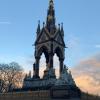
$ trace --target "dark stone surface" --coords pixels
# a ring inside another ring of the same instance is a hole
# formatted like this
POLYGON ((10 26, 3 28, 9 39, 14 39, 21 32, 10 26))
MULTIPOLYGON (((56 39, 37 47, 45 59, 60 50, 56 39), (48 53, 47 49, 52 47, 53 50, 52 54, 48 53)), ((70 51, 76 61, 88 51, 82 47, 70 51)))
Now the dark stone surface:
POLYGON ((81 92, 79 88, 75 86, 67 85, 65 86, 56 86, 52 87, 50 93, 51 93, 51 97, 55 99, 62 99, 60 98, 65 99, 77 98, 81 98, 81 92))

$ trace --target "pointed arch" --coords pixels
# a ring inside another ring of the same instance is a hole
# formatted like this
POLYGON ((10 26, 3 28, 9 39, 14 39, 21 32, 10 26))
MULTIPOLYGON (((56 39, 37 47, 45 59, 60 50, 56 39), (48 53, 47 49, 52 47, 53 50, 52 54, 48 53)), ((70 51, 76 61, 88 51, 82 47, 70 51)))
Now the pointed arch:
POLYGON ((39 58, 40 56, 41 58, 42 53, 44 53, 46 60, 47 64, 49 60, 49 56, 48 49, 46 46, 42 46, 38 51, 37 53, 39 58))
POLYGON ((63 52, 60 47, 56 47, 55 51, 53 52, 56 53, 59 58, 59 59, 64 58, 63 53, 63 52))

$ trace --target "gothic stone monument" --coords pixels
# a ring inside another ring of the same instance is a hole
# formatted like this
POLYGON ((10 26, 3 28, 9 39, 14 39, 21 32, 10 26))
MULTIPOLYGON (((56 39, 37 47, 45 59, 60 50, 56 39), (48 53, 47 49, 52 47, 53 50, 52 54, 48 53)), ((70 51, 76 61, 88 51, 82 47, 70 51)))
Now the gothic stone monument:
POLYGON ((43 26, 44 27, 40 28, 40 21, 39 21, 36 34, 37 34, 36 40, 35 43, 35 55, 34 53, 35 59, 35 63, 33 65, 33 77, 31 77, 31 73, 30 72, 28 76, 27 74, 24 80, 23 87, 24 90, 34 90, 32 91, 39 90, 50 90, 51 94, 51 97, 56 98, 79 98, 80 96, 80 91, 76 85, 72 77, 71 73, 66 66, 65 64, 64 66, 65 53, 65 49, 66 47, 64 41, 64 34, 63 23, 60 27, 60 23, 57 27, 56 22, 55 13, 53 0, 50 0, 49 3, 49 7, 47 12, 47 16, 46 23, 43 22, 43 26), (39 63, 42 53, 44 53, 46 60, 46 70, 45 68, 43 78, 40 78, 39 73, 39 69, 41 66, 39 63), (57 80, 55 73, 55 70, 53 64, 53 60, 54 54, 58 54, 57 55, 59 59, 59 70, 60 76, 57 80))

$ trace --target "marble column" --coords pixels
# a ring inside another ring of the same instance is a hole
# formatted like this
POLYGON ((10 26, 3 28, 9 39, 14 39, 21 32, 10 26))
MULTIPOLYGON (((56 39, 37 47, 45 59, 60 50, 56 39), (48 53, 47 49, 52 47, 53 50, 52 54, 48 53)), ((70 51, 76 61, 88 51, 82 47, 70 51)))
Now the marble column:
POLYGON ((50 68, 49 67, 49 57, 50 56, 46 57, 46 69, 50 68))
POLYGON ((53 53, 49 53, 49 68, 53 68, 53 53))
POLYGON ((34 65, 34 76, 32 77, 39 78, 39 63, 40 57, 35 57, 36 61, 34 65))
POLYGON ((63 65, 64 59, 62 58, 59 59, 60 65, 60 71, 59 69, 60 75, 63 70, 64 64, 63 65))

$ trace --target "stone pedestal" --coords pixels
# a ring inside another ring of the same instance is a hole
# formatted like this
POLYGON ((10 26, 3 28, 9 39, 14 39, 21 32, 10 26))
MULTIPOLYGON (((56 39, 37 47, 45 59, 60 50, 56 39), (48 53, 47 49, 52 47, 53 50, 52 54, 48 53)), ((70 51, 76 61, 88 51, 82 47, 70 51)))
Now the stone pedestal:
POLYGON ((40 90, 38 91, 46 90, 50 91, 51 98, 53 98, 55 100, 61 99, 62 100, 64 99, 69 100, 80 100, 81 95, 81 91, 79 89, 76 85, 73 79, 70 71, 68 71, 68 69, 65 65, 61 73, 59 78, 57 80, 55 74, 55 69, 47 67, 45 71, 44 70, 44 75, 42 79, 38 78, 34 76, 33 78, 26 77, 24 81, 23 88, 23 89, 28 91, 31 90, 36 91, 40 90))
POLYGON ((43 79, 47 79, 52 78, 56 79, 55 70, 56 69, 51 68, 47 68, 44 72, 43 79))
POLYGON ((51 95, 51 98, 56 99, 61 99, 64 100, 62 99, 73 100, 80 100, 81 96, 81 92, 80 91, 77 87, 69 85, 58 85, 60 86, 55 86, 51 88, 51 93, 50 91, 51 95))

